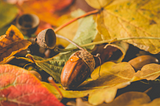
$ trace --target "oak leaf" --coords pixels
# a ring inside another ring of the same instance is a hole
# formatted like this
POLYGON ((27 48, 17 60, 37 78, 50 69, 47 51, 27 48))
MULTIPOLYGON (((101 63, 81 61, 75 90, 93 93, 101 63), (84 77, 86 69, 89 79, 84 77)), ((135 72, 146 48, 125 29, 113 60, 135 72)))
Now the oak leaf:
POLYGON ((142 67, 141 70, 137 71, 138 72, 134 75, 139 78, 139 81, 141 79, 154 80, 158 77, 160 76, 160 65, 159 64, 151 63, 153 64, 148 64, 142 67))
POLYGON ((114 99, 116 100, 114 100, 110 103, 106 104, 106 106, 143 106, 143 104, 148 103, 151 101, 149 96, 145 93, 141 92, 131 91, 132 92, 128 92, 124 93, 119 96, 114 99))
POLYGON ((158 17, 160 16, 159 12, 160 6, 160 1, 158 0, 153 0, 155 1, 149 0, 138 0, 140 1, 134 0, 113 0, 108 3, 106 1, 102 0, 96 0, 92 3, 91 0, 85 0, 89 3, 88 4, 96 8, 100 9, 100 7, 104 9, 97 15, 97 28, 100 34, 103 36, 102 39, 105 40, 117 38, 118 39, 124 39, 129 43, 151 53, 155 54, 160 52, 159 32, 160 26, 160 22, 158 17))
POLYGON ((2 64, 4 65, 0 65, 0 102, 1 106, 9 106, 14 105, 25 106, 23 105, 32 106, 30 105, 39 106, 64 106, 63 104, 59 102, 59 101, 36 77, 28 71, 22 68, 15 66, 7 64, 2 64))

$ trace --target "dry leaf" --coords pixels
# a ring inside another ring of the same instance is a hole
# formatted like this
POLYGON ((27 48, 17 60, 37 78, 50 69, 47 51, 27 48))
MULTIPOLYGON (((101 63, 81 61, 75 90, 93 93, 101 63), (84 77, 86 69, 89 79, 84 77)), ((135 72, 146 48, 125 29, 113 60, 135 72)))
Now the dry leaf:
POLYGON ((107 62, 103 64, 102 63, 100 72, 101 74, 99 78, 97 75, 98 72, 99 74, 99 67, 96 68, 91 75, 92 79, 81 84, 81 88, 84 89, 91 89, 95 91, 90 92, 89 95, 89 103, 96 105, 103 103, 104 101, 108 103, 112 101, 116 95, 117 89, 123 88, 130 84, 135 72, 133 68, 130 64, 126 62, 122 62, 117 64, 111 62, 107 62))
MULTIPOLYGON (((149 0, 114 0, 106 5, 101 5, 102 3, 106 4, 106 2, 102 2, 105 0, 94 0, 98 3, 92 2, 88 2, 90 5, 96 8, 103 7, 103 10, 97 16, 97 28, 99 32, 102 36, 103 40, 118 38, 116 39, 127 38, 142 38, 144 39, 131 39, 125 40, 129 43, 151 53, 155 54, 160 52, 160 40, 159 42, 160 24, 159 18, 160 16, 159 12, 160 6, 160 1, 158 0, 153 0, 155 1, 149 0), (145 39, 143 37, 147 38, 148 37, 150 39, 145 39), (153 37, 154 39, 151 38, 153 37)), ((92 0, 88 0, 86 1, 90 1, 92 0)))
POLYGON ((159 64, 151 63, 153 64, 148 64, 142 67, 142 69, 138 71, 135 75, 135 76, 139 78, 139 81, 141 79, 154 80, 158 77, 160 76, 160 65, 159 64))
POLYGON ((146 93, 139 92, 135 92, 131 91, 132 92, 127 92, 122 94, 116 98, 115 97, 115 101, 114 99, 111 103, 106 104, 106 106, 138 106, 136 105, 141 106, 143 105, 141 104, 147 103, 151 101, 149 97, 146 93))
POLYGON ((13 25, 11 25, 6 32, 6 34, 1 36, 0 37, 0 63, 4 63, 7 62, 7 61, 9 58, 22 50, 27 49, 30 44, 31 46, 31 42, 26 40, 24 40, 24 38, 21 32, 13 25))
POLYGON ((157 98, 155 99, 149 103, 147 103, 140 106, 160 106, 160 98, 157 98))
POLYGON ((0 37, 0 48, 4 47, 11 44, 12 43, 19 40, 23 40, 24 38, 21 32, 13 25, 11 25, 6 32, 6 34, 1 36, 0 37))

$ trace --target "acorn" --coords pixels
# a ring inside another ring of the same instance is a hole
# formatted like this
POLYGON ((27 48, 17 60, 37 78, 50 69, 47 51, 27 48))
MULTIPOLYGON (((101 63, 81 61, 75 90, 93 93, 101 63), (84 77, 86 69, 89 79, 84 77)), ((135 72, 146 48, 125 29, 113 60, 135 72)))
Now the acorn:
POLYGON ((139 56, 130 60, 129 63, 130 65, 131 63, 131 65, 136 71, 141 69, 144 65, 152 63, 159 63, 159 61, 156 57, 149 55, 142 55, 140 56, 139 56))
POLYGON ((95 67, 95 61, 93 55, 86 50, 85 49, 81 49, 83 50, 80 50, 72 54, 69 59, 66 63, 62 70, 61 77, 61 83, 65 90, 66 89, 74 89, 78 87, 78 85, 79 85, 85 80, 86 80, 93 71, 95 67))
POLYGON ((43 30, 42 30, 37 36, 35 40, 38 45, 43 48, 52 49, 55 47, 56 43, 56 35, 54 31, 50 28, 43 30))

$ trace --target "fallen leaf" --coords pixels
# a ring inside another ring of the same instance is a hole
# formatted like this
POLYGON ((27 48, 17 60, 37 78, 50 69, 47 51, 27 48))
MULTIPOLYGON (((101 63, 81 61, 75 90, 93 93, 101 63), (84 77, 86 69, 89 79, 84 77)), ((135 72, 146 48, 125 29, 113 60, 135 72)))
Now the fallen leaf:
POLYGON ((1 62, 0 63, 6 63, 9 58, 19 52, 28 48, 29 44, 30 46, 31 44, 32 43, 26 40, 21 40, 19 41, 18 41, 4 47, 5 48, 0 48, 0 60, 1 62))
POLYGON ((159 106, 160 104, 160 98, 157 98, 155 99, 149 103, 146 103, 140 106, 159 106))
POLYGON ((108 87, 114 86, 118 84, 119 85, 121 83, 125 83, 131 81, 131 80, 133 77, 135 73, 134 69, 133 68, 129 63, 125 62, 118 63, 116 64, 108 62, 107 62, 103 64, 102 63, 100 73, 104 73, 102 75, 97 78, 97 75, 94 73, 99 73, 99 69, 100 66, 98 67, 93 71, 94 75, 91 74, 92 78, 92 79, 81 84, 81 87, 84 88, 90 89, 96 87, 94 88, 105 86, 105 87, 110 86, 108 87), (107 67, 108 65, 107 64, 113 65, 109 67, 107 67), (94 71, 98 71, 98 72, 94 72, 94 71), (97 80, 94 80, 95 79, 97 80))
POLYGON ((89 103, 94 104, 92 105, 97 105, 103 103, 105 101, 107 103, 108 103, 114 100, 114 98, 116 95, 118 89, 123 88, 130 84, 135 72, 131 65, 125 62, 123 62, 116 64, 112 62, 107 62, 101 65, 100 76, 97 76, 97 75, 99 72, 99 68, 100 66, 95 69, 91 75, 92 79, 88 81, 83 82, 80 86, 80 88, 85 89, 94 89, 94 91, 89 94, 89 103))
POLYGON ((116 100, 114 100, 110 103, 106 104, 106 106, 143 106, 143 104, 148 103, 151 101, 149 96, 145 93, 133 91, 128 92, 124 93, 119 96, 114 99, 116 100))
MULTIPOLYGON (((73 41, 77 43, 79 45, 83 45, 89 43, 91 43, 95 38, 97 34, 95 21, 93 20, 93 16, 87 16, 89 17, 84 17, 84 18, 79 20, 79 26, 77 31, 73 39, 73 41)), ((67 48, 75 47, 75 45, 71 44, 66 47, 67 48)), ((85 48, 91 49, 95 46, 89 46, 91 47, 87 47, 85 48)), ((84 12, 79 10, 81 13, 81 14, 83 13, 84 15, 84 12)))
POLYGON ((91 0, 87 0, 90 5, 96 8, 100 9, 100 7, 104 9, 97 15, 97 28, 99 32, 102 36, 103 40, 116 38, 119 39, 123 39, 123 38, 129 43, 151 53, 155 54, 160 52, 159 32, 160 26, 160 22, 158 17, 160 16, 159 12, 160 6, 160 1, 158 0, 150 1, 152 0, 138 0, 140 1, 132 0, 123 0, 117 1, 119 0, 114 0, 111 2, 107 4, 106 1, 102 0, 95 0, 95 1, 100 3, 91 2, 91 0), (100 5, 104 3, 105 5, 100 5), (131 39, 134 38, 136 39, 131 39))
POLYGON ((28 48, 29 46, 30 44, 31 46, 31 42, 27 40, 24 40, 24 38, 21 32, 13 25, 11 25, 6 32, 6 34, 1 36, 0 37, 0 63, 6 63, 9 58, 22 50, 24 50, 28 48))
POLYGON ((113 1, 114 0, 93 0, 95 1, 91 0, 85 0, 88 4, 94 8, 99 9, 103 8, 104 7, 109 4, 109 3, 113 1))
POLYGON ((4 27, 8 24, 12 22, 16 17, 16 16, 18 13, 18 8, 14 5, 13 5, 6 3, 2 0, 0 2, 0 30, 3 26, 4 27))
POLYGON ((33 0, 29 0, 25 2, 21 5, 21 7, 23 11, 23 13, 29 13, 27 12, 37 15, 40 19, 41 20, 50 24, 54 26, 57 26, 58 25, 57 20, 60 17, 57 13, 56 15, 56 11, 59 11, 67 7, 71 4, 73 0, 53 0, 55 1, 49 0, 44 0, 46 1, 41 0, 37 0, 31 1, 33 0))
MULTIPOLYGON (((67 38, 71 40, 75 37, 78 27, 78 25, 81 23, 78 21, 76 21, 68 25, 62 29, 57 32, 57 34, 58 34, 67 38)), ((74 11, 72 11, 69 16, 68 13, 66 16, 66 14, 60 17, 57 21, 59 24, 59 26, 64 24, 65 23, 66 23, 73 19, 74 18, 75 18, 84 14, 85 12, 80 9, 74 11)), ((70 43, 67 41, 63 39, 59 38, 58 37, 56 43, 65 46, 63 47, 67 47, 70 43)))
MULTIPOLYGON (((61 92, 64 98, 78 98, 82 97, 87 96, 89 92, 91 92, 91 90, 89 91, 86 90, 82 91, 78 91, 68 90, 64 90, 61 84, 56 84, 59 88, 59 89, 61 92)), ((51 84, 44 82, 43 83, 57 98, 61 98, 61 96, 54 86, 51 85, 51 84)))
POLYGON ((27 105, 27 106, 31 105, 38 106, 63 106, 63 104, 59 102, 59 101, 36 77, 28 71, 22 68, 15 66, 7 64, 2 64, 4 65, 0 65, 0 103, 2 106, 6 106, 17 105, 22 106, 27 105))
POLYGON ((11 44, 11 43, 15 42, 19 40, 23 40, 24 38, 21 32, 13 25, 11 25, 6 32, 6 34, 5 35, 1 35, 0 38, 0 48, 4 47, 11 44))
POLYGON ((141 79, 154 80, 158 77, 160 76, 160 65, 159 64, 151 63, 153 64, 148 64, 143 66, 141 70, 137 71, 138 72, 134 75, 139 78, 139 81, 141 79))

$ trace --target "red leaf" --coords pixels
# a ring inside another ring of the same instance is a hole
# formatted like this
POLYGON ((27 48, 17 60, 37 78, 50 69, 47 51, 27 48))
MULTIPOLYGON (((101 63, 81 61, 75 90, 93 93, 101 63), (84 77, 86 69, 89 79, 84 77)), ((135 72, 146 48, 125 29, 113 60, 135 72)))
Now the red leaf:
POLYGON ((0 106, 34 106, 64 106, 63 104, 59 102, 59 101, 36 77, 24 69, 19 67, 7 64, 2 64, 4 65, 0 65, 0 106))

